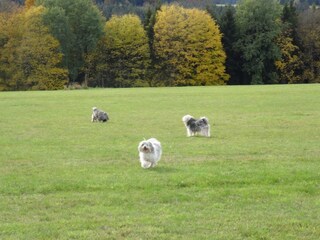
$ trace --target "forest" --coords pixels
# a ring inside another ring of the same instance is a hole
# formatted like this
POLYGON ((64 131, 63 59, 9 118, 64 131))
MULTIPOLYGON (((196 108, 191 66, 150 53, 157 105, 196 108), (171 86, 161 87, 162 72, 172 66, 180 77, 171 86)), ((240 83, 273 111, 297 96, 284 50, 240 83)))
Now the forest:
POLYGON ((1 0, 0 5, 0 91, 31 90, 52 90, 76 87, 80 88, 93 87, 135 87, 228 85, 320 83, 320 14, 319 1, 297 0, 280 1, 274 0, 267 1, 261 0, 216 1, 212 0, 178 0, 174 1, 146 0, 76 0, 1 0))

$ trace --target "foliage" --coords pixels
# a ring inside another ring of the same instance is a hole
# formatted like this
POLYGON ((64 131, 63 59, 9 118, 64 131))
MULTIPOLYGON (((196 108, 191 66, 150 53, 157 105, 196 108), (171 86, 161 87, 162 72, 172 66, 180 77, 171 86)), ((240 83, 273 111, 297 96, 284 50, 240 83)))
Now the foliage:
POLYGON ((158 79, 165 85, 173 86, 186 85, 206 85, 223 84, 227 81, 229 76, 225 72, 225 62, 226 56, 223 50, 221 40, 221 34, 216 23, 206 12, 196 9, 185 9, 175 4, 170 6, 162 6, 161 10, 157 12, 157 17, 154 29, 154 50, 158 61, 156 66, 159 74, 158 79))
POLYGON ((242 80, 241 64, 241 60, 240 55, 235 46, 237 39, 238 39, 237 34, 237 28, 235 18, 235 10, 232 6, 228 6, 222 15, 219 22, 220 28, 222 35, 222 40, 223 46, 227 56, 226 61, 226 71, 230 76, 228 83, 232 85, 237 84, 241 84, 243 79, 242 80))
POLYGON ((274 62, 280 58, 280 51, 275 42, 276 37, 280 34, 280 22, 281 10, 280 5, 277 0, 272 0, 268 1, 262 0, 240 0, 237 8, 236 19, 239 32, 239 39, 237 42, 237 46, 243 58, 243 70, 250 84, 275 83, 277 77, 274 62))
POLYGON ((289 3, 286 3, 283 8, 282 13, 281 19, 284 26, 284 31, 288 31, 288 29, 293 40, 293 44, 299 47, 300 49, 301 42, 297 33, 298 21, 298 14, 296 8, 294 4, 294 0, 290 0, 289 3))
POLYGON ((34 6, 35 5, 35 1, 37 0, 25 0, 25 4, 24 2, 26 8, 28 9, 34 6))
POLYGON ((62 89, 67 81, 67 71, 59 67, 62 59, 62 55, 59 50, 59 42, 50 35, 49 31, 43 24, 42 19, 42 15, 44 11, 43 7, 32 8, 17 15, 11 18, 7 27, 8 38, 6 43, 2 50, 1 59, 4 75, 1 86, 3 90, 13 90, 36 89, 45 90, 62 89), (13 26, 20 26, 17 28, 13 28, 13 26))
POLYGON ((298 16, 292 0, 291 0, 289 4, 286 3, 283 7, 281 21, 282 19, 282 31, 278 38, 276 42, 281 51, 281 59, 276 61, 276 66, 278 70, 279 78, 280 83, 302 83, 301 70, 303 67, 303 63, 301 59, 302 54, 299 47, 301 43, 297 34, 298 16))
POLYGON ((90 78, 94 78, 98 77, 103 84, 102 86, 113 87, 123 87, 144 86, 148 85, 145 79, 147 70, 150 64, 150 53, 147 35, 138 16, 133 15, 118 16, 114 16, 106 23, 105 32, 105 37, 99 45, 97 49, 89 59, 89 65, 95 66, 91 72, 90 70, 90 78))
POLYGON ((16 11, 19 7, 20 6, 13 1, 11 0, 1 0, 0 3, 0 13, 7 13, 16 11))
POLYGON ((279 47, 281 51, 281 59, 276 61, 276 66, 279 72, 279 82, 282 83, 301 83, 302 81, 301 75, 300 75, 296 72, 301 69, 303 64, 300 57, 299 52, 299 48, 295 45, 293 44, 293 40, 290 36, 290 30, 286 30, 288 31, 283 31, 283 33, 279 36, 277 40, 277 44, 279 47))
POLYGON ((159 5, 153 10, 150 8, 147 10, 144 23, 144 29, 146 30, 150 52, 150 58, 151 62, 150 67, 147 71, 147 78, 150 86, 155 86, 156 84, 155 78, 156 73, 155 70, 156 60, 154 48, 154 35, 155 35, 154 31, 154 27, 156 20, 156 15, 157 11, 159 11, 161 6, 159 5))
POLYGON ((303 43, 303 61, 305 65, 302 78, 303 78, 304 82, 309 83, 320 83, 320 9, 309 9, 299 15, 299 21, 298 32, 299 36, 303 43))
POLYGON ((39 0, 38 3, 44 5, 47 9, 44 16, 45 21, 54 37, 59 40, 64 57, 64 65, 69 71, 71 81, 80 80, 78 81, 83 81, 83 79, 79 79, 83 74, 85 59, 86 55, 95 48, 98 41, 103 35, 103 29, 104 19, 96 6, 89 0, 39 0))
POLYGON ((15 12, 13 13, 1 13, 0 16, 0 90, 17 90, 23 88, 22 79, 17 77, 19 72, 16 60, 17 56, 17 51, 20 42, 22 38, 22 32, 19 19, 22 15, 15 12))

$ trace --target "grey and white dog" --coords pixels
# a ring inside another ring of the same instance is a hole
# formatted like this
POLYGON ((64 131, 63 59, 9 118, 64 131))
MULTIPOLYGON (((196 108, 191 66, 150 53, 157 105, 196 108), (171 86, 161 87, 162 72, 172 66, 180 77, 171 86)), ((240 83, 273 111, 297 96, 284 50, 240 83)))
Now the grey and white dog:
POLYGON ((155 167, 160 159, 162 154, 162 149, 161 144, 158 140, 154 138, 149 138, 151 139, 145 140, 140 142, 138 146, 139 155, 141 166, 142 168, 146 168, 155 167))
POLYGON ((193 116, 189 115, 185 115, 182 119, 182 120, 184 123, 187 130, 187 135, 188 137, 197 135, 195 134, 198 133, 199 133, 204 136, 209 137, 210 137, 210 126, 208 118, 204 117, 202 117, 199 119, 195 119, 193 116))
POLYGON ((95 107, 93 107, 92 110, 93 110, 92 114, 92 118, 91 121, 94 122, 107 122, 109 119, 109 117, 107 113, 95 107))

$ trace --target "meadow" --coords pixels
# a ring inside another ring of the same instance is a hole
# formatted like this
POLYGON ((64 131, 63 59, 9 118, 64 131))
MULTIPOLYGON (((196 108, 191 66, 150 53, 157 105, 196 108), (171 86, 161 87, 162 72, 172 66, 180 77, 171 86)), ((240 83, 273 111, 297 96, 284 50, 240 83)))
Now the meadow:
POLYGON ((0 92, 0 239, 229 239, 320 239, 320 85, 271 85, 267 86, 238 86, 114 89, 101 89, 52 91, 0 92), (137 147, 140 141, 154 136, 162 143, 163 155, 157 167, 152 169, 142 169, 139 162, 137 147), (188 138, 181 117, 188 113, 196 117, 207 116, 211 124, 211 138, 197 136, 188 138), (91 123, 91 110, 94 105, 109 113, 110 121, 106 123, 91 123))

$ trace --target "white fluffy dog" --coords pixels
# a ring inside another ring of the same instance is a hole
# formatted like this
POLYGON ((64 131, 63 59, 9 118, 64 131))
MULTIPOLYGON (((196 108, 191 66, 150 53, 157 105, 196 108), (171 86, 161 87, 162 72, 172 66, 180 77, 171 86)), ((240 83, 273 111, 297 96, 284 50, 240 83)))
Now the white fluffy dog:
POLYGON ((138 148, 141 166, 142 168, 146 168, 155 167, 160 159, 162 154, 162 149, 161 144, 158 140, 154 138, 149 138, 151 139, 145 140, 140 142, 138 148))
POLYGON ((195 134, 198 133, 199 133, 204 136, 209 137, 210 137, 210 126, 208 118, 204 117, 202 117, 199 119, 195 119, 193 116, 189 115, 185 115, 182 119, 182 120, 184 123, 187 130, 187 135, 188 137, 197 135, 195 134))

